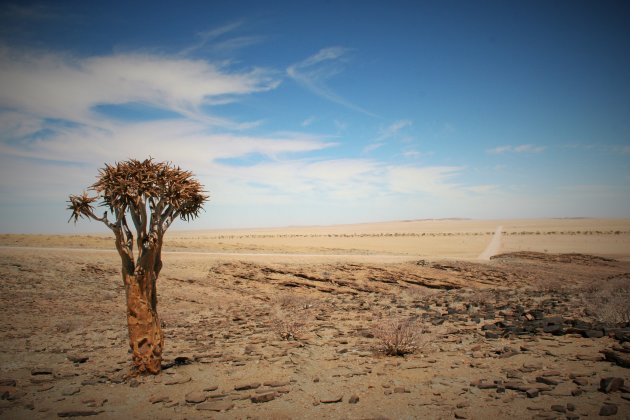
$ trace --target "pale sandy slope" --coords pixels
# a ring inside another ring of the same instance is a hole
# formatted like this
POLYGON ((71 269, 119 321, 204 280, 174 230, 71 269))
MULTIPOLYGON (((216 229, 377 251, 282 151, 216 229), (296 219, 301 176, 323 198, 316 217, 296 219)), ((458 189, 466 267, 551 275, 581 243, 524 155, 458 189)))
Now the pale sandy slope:
MULTIPOLYGON (((165 240, 165 250, 194 252, 232 254, 245 257, 260 258, 262 254, 282 255, 286 254, 351 256, 367 256, 400 257, 430 259, 450 258, 475 260, 483 254, 484 258, 490 257, 484 251, 493 243, 490 254, 499 252, 530 251, 559 253, 576 252, 599 255, 621 259, 630 259, 630 219, 536 219, 532 220, 423 220, 365 224, 255 229, 186 231, 175 230, 186 225, 175 225, 173 230, 168 233, 165 240), (502 226, 500 241, 495 234, 498 226, 502 226)), ((0 246, 26 246, 112 249, 113 238, 109 235, 0 235, 0 246)))

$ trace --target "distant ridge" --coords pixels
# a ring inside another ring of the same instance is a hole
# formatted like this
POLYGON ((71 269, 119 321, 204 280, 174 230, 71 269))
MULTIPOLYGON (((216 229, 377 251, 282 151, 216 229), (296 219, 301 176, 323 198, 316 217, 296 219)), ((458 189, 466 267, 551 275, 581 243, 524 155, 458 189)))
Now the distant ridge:
MULTIPOLYGON (((471 218, 461 218, 453 217, 451 218, 432 218, 416 219, 412 219, 400 220, 400 222, 408 223, 409 222, 433 221, 461 221, 474 220, 471 218)), ((384 222, 382 223, 386 223, 388 222, 384 222)))

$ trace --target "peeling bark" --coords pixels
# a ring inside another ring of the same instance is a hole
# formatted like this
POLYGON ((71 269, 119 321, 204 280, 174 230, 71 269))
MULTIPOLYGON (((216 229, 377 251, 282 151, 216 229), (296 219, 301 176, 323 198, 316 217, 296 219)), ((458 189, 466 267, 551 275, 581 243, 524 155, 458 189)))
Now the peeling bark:
POLYGON ((155 290, 155 277, 146 273, 142 276, 125 274, 124 276, 127 304, 127 317, 129 340, 134 368, 137 374, 158 374, 161 370, 162 353, 164 345, 164 338, 155 302, 154 293, 147 297, 146 289, 143 284, 153 283, 151 290, 155 290))

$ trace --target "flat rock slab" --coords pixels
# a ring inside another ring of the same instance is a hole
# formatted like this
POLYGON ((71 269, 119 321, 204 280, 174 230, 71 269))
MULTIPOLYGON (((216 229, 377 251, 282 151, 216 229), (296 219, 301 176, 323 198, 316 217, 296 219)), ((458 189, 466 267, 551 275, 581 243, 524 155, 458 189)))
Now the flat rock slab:
POLYGON ((343 395, 334 395, 330 396, 327 396, 320 398, 320 403, 328 404, 333 403, 337 403, 342 402, 343 398, 343 395))
POLYGON ((189 376, 175 375, 174 376, 166 380, 165 379, 164 385, 172 385, 183 384, 188 382, 191 381, 191 377, 189 376))
POLYGON ((51 375, 53 374, 53 370, 52 368, 44 367, 36 367, 31 370, 31 375, 51 375))
POLYGON ((78 387, 69 387, 64 389, 63 388, 62 395, 65 396, 71 396, 76 394, 80 392, 82 390, 78 387))
POLYGON ((74 363, 80 363, 78 364, 85 363, 88 359, 89 361, 89 356, 81 355, 69 355, 67 356, 68 360, 69 360, 74 363))
POLYGON ((194 391, 189 393, 185 395, 185 401, 188 403, 196 404, 203 403, 207 398, 206 394, 203 392, 198 391, 194 391))
POLYGON ((78 417, 95 416, 105 411, 102 410, 70 410, 66 411, 62 411, 56 414, 60 417, 78 417))
POLYGON ((290 381, 268 381, 263 383, 264 386, 273 387, 271 388, 280 387, 284 387, 290 384, 290 381))
POLYGON ((209 402, 204 402, 196 405, 196 409, 199 410, 212 411, 219 412, 231 410, 234 406, 234 403, 226 401, 207 401, 209 402))
POLYGON ((155 396, 151 396, 149 400, 150 403, 154 404, 162 402, 166 402, 170 401, 170 399, 169 395, 153 395, 155 396))
POLYGON ((622 367, 626 368, 630 368, 630 355, 617 352, 610 350, 605 350, 601 352, 605 357, 606 360, 614 363, 622 367))
POLYGON ((267 393, 266 393, 254 396, 251 397, 251 402, 254 403, 262 403, 271 401, 275 399, 278 395, 276 392, 269 392, 267 393))
POLYGON ((250 390, 259 388, 261 385, 262 384, 255 382, 257 383, 240 384, 235 386, 234 389, 237 391, 250 390))

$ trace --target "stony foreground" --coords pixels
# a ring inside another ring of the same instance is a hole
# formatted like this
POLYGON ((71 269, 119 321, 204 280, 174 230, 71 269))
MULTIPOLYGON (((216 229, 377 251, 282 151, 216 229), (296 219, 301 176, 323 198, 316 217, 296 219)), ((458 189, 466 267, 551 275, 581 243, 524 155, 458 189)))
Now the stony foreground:
POLYGON ((168 256, 158 288, 166 341, 164 373, 155 377, 128 378, 130 358, 127 352, 124 295, 115 254, 2 249, 0 253, 0 418, 42 418, 92 416, 96 418, 497 418, 578 418, 604 416, 630 419, 630 328, 603 320, 605 314, 618 309, 598 299, 601 284, 630 282, 630 264, 584 255, 508 254, 484 264, 458 261, 413 261, 395 264, 345 263, 264 263, 193 256, 168 256), (387 327, 386 320, 413 317, 423 329, 419 351, 399 358, 380 353, 379 331, 387 327))

